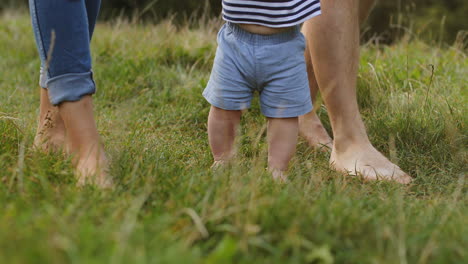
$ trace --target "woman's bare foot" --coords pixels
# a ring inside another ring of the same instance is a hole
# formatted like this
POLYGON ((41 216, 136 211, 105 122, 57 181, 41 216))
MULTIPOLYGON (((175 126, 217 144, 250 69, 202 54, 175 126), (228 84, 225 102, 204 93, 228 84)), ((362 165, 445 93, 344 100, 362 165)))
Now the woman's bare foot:
POLYGON ((34 142, 34 147, 43 151, 62 151, 65 143, 65 128, 64 123, 59 113, 58 107, 54 107, 50 102, 48 96, 47 90, 41 88, 40 103, 40 109, 38 126, 35 137, 34 142))
POLYGON ((109 167, 108 162, 104 150, 101 145, 97 147, 92 147, 88 150, 82 151, 74 158, 74 162, 76 166, 77 186, 83 186, 89 184, 97 186, 101 188, 113 188, 113 183, 108 171, 109 167))
POLYGON ((73 156, 78 187, 87 184, 92 184, 102 188, 108 188, 112 187, 112 180, 108 175, 108 162, 103 148, 100 142, 96 126, 94 122, 92 100, 90 96, 86 96, 78 102, 67 102, 63 103, 58 107, 51 104, 49 100, 47 89, 41 89, 39 122, 34 141, 34 147, 43 151, 64 151, 73 156))
POLYGON ((333 141, 323 126, 320 120, 314 111, 313 111, 305 115, 299 117, 299 134, 308 142, 309 146, 313 147, 314 149, 319 150, 326 152, 330 152, 332 148, 333 141))
POLYGON ((73 156, 73 162, 76 167, 77 185, 92 184, 102 188, 108 188, 112 187, 112 180, 108 173, 108 162, 100 140, 93 114, 93 105, 91 96, 84 96, 81 100, 74 102, 65 102, 59 105, 59 112, 64 122, 66 130, 66 138, 67 152, 73 156))
POLYGON ((350 146, 346 151, 338 152, 334 146, 330 160, 330 164, 335 170, 353 175, 359 176, 366 180, 378 180, 393 181, 402 184, 408 184, 412 182, 412 178, 389 160, 372 146, 369 142, 368 144, 350 146))

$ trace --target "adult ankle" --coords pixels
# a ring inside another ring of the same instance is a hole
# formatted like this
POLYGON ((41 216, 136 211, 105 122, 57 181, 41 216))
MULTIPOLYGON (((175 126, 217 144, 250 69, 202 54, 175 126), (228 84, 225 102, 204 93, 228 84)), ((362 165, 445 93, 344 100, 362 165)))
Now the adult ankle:
POLYGON ((366 146, 371 144, 366 134, 362 135, 363 134, 355 136, 356 135, 351 135, 337 136, 334 138, 333 151, 338 153, 342 153, 346 152, 351 149, 356 149, 357 147, 361 147, 366 146))
POLYGON ((334 151, 339 152, 345 152, 351 148, 358 146, 365 146, 371 144, 368 137, 366 129, 362 121, 360 117, 348 120, 342 120, 345 122, 337 122, 333 128, 334 151), (353 123, 348 121, 353 120, 353 123))

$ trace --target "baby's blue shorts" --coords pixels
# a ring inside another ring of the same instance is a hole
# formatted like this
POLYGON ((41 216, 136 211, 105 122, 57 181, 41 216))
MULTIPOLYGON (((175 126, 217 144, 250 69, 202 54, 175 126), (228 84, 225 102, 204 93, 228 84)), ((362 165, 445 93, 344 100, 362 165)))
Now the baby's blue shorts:
POLYGON ((233 23, 225 23, 218 34, 218 46, 213 67, 209 81, 203 95, 210 104, 216 107, 227 110, 243 110, 250 107, 253 93, 259 91, 261 110, 266 117, 277 118, 285 118, 296 117, 312 111, 312 105, 304 56, 305 40, 298 26, 281 33, 270 35, 261 35, 249 33, 233 23))

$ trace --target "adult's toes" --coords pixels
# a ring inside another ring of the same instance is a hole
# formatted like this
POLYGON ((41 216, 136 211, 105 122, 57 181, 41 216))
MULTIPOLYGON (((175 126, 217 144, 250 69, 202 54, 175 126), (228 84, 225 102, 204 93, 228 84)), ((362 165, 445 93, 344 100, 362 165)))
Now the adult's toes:
POLYGON ((393 181, 402 184, 408 184, 412 182, 412 178, 407 174, 401 170, 398 166, 394 166, 385 168, 375 168, 371 166, 367 165, 362 167, 361 171, 358 172, 364 180, 376 180, 393 181))
POLYGON ((98 188, 103 189, 110 189, 114 188, 114 184, 112 178, 106 175, 104 179, 99 179, 95 184, 98 188))
POLYGON ((364 179, 367 180, 388 180, 388 175, 391 174, 390 170, 389 170, 386 168, 376 168, 369 165, 365 166, 364 166, 361 173, 362 173, 364 179))
POLYGON ((401 184, 407 185, 411 183, 413 179, 407 174, 402 171, 401 170, 401 174, 396 177, 395 180, 397 182, 401 184))

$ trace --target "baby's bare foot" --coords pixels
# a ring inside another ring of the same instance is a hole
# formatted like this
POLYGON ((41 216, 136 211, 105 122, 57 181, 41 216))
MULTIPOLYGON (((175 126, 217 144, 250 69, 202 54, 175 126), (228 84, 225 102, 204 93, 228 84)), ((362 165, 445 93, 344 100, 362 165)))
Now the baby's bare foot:
POLYGON ((332 140, 323 126, 320 120, 314 111, 307 114, 299 117, 299 134, 307 141, 309 145, 315 149, 327 152, 330 152, 332 148, 332 140))
POLYGON ((287 181, 287 173, 284 171, 278 169, 274 169, 270 168, 269 170, 272 175, 273 179, 278 182, 282 183, 286 183, 287 181))
POLYGON ((48 152, 49 151, 59 151, 63 150, 64 145, 65 141, 65 128, 64 123, 58 111, 58 107, 52 107, 44 113, 39 118, 39 122, 34 141, 34 147, 40 150, 48 152))
POLYGON ((362 177, 365 180, 378 180, 393 181, 402 184, 407 184, 411 183, 412 179, 411 177, 390 161, 378 151, 370 144, 364 145, 357 145, 350 147, 347 151, 339 152, 334 148, 331 155, 330 164, 335 170, 362 177))

